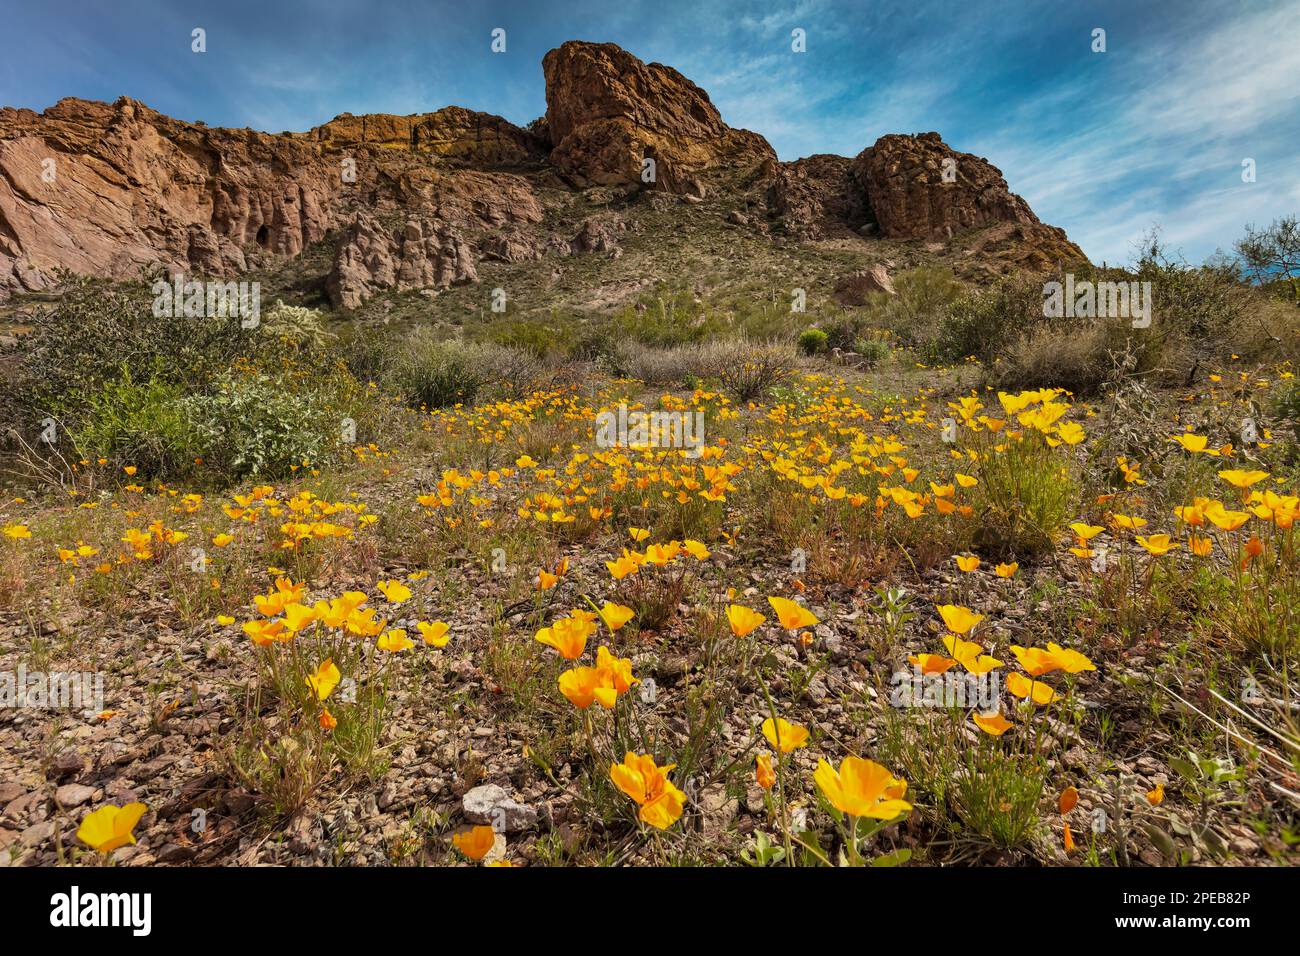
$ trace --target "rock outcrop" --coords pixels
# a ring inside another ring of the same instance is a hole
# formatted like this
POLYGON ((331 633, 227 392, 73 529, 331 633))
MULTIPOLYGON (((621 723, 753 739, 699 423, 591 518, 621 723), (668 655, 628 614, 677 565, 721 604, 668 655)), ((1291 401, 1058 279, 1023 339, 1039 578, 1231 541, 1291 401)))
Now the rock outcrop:
POLYGON ((401 228, 391 229, 373 215, 361 212, 342 237, 326 284, 330 299, 338 307, 353 309, 378 292, 429 288, 442 289, 458 282, 475 282, 478 278, 471 246, 455 228, 433 219, 411 218, 401 228))
POLYGON ((884 265, 876 264, 867 269, 855 272, 841 278, 837 283, 835 289, 835 297, 843 304, 853 306, 862 306, 873 293, 897 294, 888 271, 884 265))
POLYGON ((776 157, 769 144, 757 134, 727 126, 705 92, 677 71, 657 63, 647 64, 615 45, 570 41, 547 53, 543 61, 547 100, 546 127, 553 147, 549 161, 582 183, 634 185, 644 183, 673 193, 699 193, 698 173, 721 166, 751 167, 776 157), (642 172, 650 168, 654 179, 648 183, 642 172))
POLYGON ((324 236, 331 223, 330 208, 341 187, 336 168, 322 161, 318 151, 301 140, 242 130, 217 130, 173 120, 125 97, 112 105, 66 98, 40 115, 28 110, 0 109, 0 292, 44 289, 59 266, 79 273, 123 277, 135 274, 141 266, 159 263, 171 270, 232 272, 245 269, 250 251, 290 257, 324 236))
POLYGON ((324 145, 340 149, 362 145, 369 145, 454 159, 479 167, 513 167, 542 161, 546 154, 545 144, 536 136, 498 116, 450 106, 433 112, 400 116, 384 114, 355 116, 347 112, 312 130, 309 136, 324 145))
POLYGON ((871 207, 854 174, 854 162, 848 158, 827 154, 819 154, 785 164, 776 164, 767 171, 772 181, 767 196, 769 207, 782 219, 786 233, 803 239, 822 239, 860 232, 874 223, 871 207))
POLYGON ((1038 223, 1037 218, 1024 200, 1010 191, 1000 171, 981 157, 954 151, 945 145, 937 132, 915 135, 885 135, 857 156, 852 168, 884 237, 902 239, 950 239, 957 232, 1001 222, 1038 223))

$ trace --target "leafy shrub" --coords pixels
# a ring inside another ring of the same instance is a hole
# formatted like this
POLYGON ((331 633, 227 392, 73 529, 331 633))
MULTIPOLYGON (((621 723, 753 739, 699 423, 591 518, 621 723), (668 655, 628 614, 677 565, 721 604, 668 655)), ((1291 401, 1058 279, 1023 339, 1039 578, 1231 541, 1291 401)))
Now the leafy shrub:
POLYGON ((1001 281, 990 289, 967 294, 952 302, 939 324, 936 337, 926 350, 928 357, 938 361, 957 362, 971 355, 987 362, 1042 320, 1042 282, 1036 279, 1016 278, 1001 281))
POLYGON ((855 343, 867 332, 867 324, 863 312, 849 311, 837 315, 825 323, 824 328, 826 338, 825 345, 827 349, 855 350, 855 343))
POLYGON ((1300 429, 1300 380, 1290 379, 1279 383, 1273 398, 1274 411, 1280 417, 1288 419, 1300 429))
POLYGON ((874 367, 889 357, 890 351, 888 340, 879 334, 856 340, 853 350, 864 359, 869 366, 874 367))
POLYGON ((803 331, 798 338, 798 345, 805 355, 812 356, 824 351, 827 347, 828 336, 826 332, 815 328, 810 328, 803 331))
POLYGON ((351 375, 358 381, 364 383, 374 382, 378 383, 390 381, 396 373, 397 358, 402 350, 395 331, 383 326, 377 328, 351 323, 342 328, 334 351, 351 375))
POLYGON ((965 288, 948 269, 939 267, 920 267, 897 274, 892 280, 897 294, 876 293, 868 302, 867 320, 869 325, 888 329, 906 344, 914 347, 927 345, 936 339, 939 327, 950 306, 964 294, 965 288))
POLYGON ((179 387, 153 380, 143 383, 133 382, 127 374, 123 379, 106 383, 90 398, 79 422, 70 429, 70 438, 82 456, 91 459, 105 458, 116 464, 130 464, 137 467, 141 477, 171 476, 183 470, 195 455, 199 442, 182 403, 183 394, 179 387))
POLYGON ((59 301, 33 323, 33 330, 22 339, 17 387, 20 405, 38 420, 41 412, 73 418, 105 383, 129 377, 130 381, 175 384, 190 392, 201 390, 239 359, 271 358, 282 346, 262 328, 244 329, 239 317, 179 318, 154 316, 151 287, 146 281, 114 285, 92 279, 65 277, 59 301))
POLYGON ((134 465, 141 478, 215 479, 218 484, 236 483, 248 477, 279 478, 289 474, 294 466, 326 461, 355 430, 345 395, 324 378, 313 387, 284 377, 274 377, 245 368, 226 372, 208 391, 186 396, 178 386, 153 381, 138 384, 127 377, 105 384, 91 396, 68 434, 83 457, 107 459, 113 466, 134 465))
POLYGON ((234 483, 248 477, 278 478, 288 474, 295 466, 320 462, 333 455, 349 431, 338 407, 332 407, 320 391, 290 388, 285 380, 254 372, 231 372, 221 378, 211 392, 186 398, 181 405, 206 467, 234 483))

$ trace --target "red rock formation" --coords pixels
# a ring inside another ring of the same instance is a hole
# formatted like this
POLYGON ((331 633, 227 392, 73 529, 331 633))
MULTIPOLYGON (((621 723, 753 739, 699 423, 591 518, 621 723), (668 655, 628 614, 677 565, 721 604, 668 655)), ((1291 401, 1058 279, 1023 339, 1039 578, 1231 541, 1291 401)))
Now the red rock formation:
POLYGON ((306 134, 273 134, 210 128, 171 119, 125 97, 111 105, 67 98, 41 115, 28 110, 0 109, 0 294, 46 288, 57 268, 117 278, 131 277, 144 265, 160 264, 168 270, 219 276, 236 274, 272 257, 293 257, 350 218, 350 209, 359 203, 378 210, 419 207, 457 227, 487 228, 513 222, 541 222, 543 212, 526 180, 503 173, 438 169, 448 159, 485 166, 540 161, 544 153, 535 137, 500 118, 455 108, 409 117, 341 117, 306 134))
POLYGON ((947 239, 957 232, 998 222, 1038 223, 1038 219, 1021 197, 1011 193, 999 170, 980 157, 955 151, 946 146, 936 132, 913 135, 886 135, 856 157, 853 170, 885 237, 904 239, 930 238, 947 239))
POLYGON ((325 145, 341 149, 365 144, 457 159, 476 166, 497 166, 514 167, 543 160, 546 154, 545 145, 534 135, 497 116, 451 106, 429 113, 398 116, 385 114, 356 116, 346 113, 311 131, 309 136, 325 145))
POLYGON ((457 282, 478 280, 471 246, 455 228, 433 219, 411 218, 399 229, 389 229, 377 217, 360 212, 341 240, 327 284, 327 290, 335 306, 354 309, 378 291, 399 291, 421 288, 443 289, 457 282))
POLYGON ((879 293, 897 295, 887 268, 880 263, 866 269, 855 272, 841 278, 836 284, 835 293, 837 300, 846 305, 857 306, 864 305, 872 294, 879 293))
POLYGON ((587 184, 642 184, 644 159, 654 159, 655 185, 670 192, 690 193, 699 190, 694 180, 699 173, 716 166, 751 166, 776 158, 769 144, 759 135, 727 126, 705 92, 672 68, 656 63, 646 64, 615 45, 570 41, 547 53, 542 62, 546 80, 548 134, 553 145, 550 162, 587 184))
POLYGON ((67 98, 41 115, 27 110, 0 109, 0 291, 45 288, 57 266, 82 273, 124 277, 156 261, 174 270, 232 272, 246 268, 245 249, 291 256, 325 235, 330 219, 327 209, 339 188, 338 175, 311 146, 295 139, 241 130, 214 130, 173 120, 124 97, 111 105, 67 98))
POLYGON ((863 191, 854 178, 853 161, 848 158, 826 154, 819 154, 790 163, 780 164, 770 170, 771 184, 768 191, 768 205, 782 218, 786 233, 805 239, 823 239, 857 232, 872 221, 871 211, 863 191))

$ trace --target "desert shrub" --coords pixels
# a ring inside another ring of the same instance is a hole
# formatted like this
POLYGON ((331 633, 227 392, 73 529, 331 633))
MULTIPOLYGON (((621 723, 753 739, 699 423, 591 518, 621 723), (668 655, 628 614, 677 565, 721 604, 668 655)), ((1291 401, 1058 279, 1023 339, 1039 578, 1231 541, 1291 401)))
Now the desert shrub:
POLYGON ((1132 329, 1127 319, 1063 320, 1040 323, 1036 328, 1005 346, 990 366, 990 380, 999 387, 1009 389, 1060 387, 1079 395, 1095 394, 1108 384, 1130 377, 1148 375, 1160 368, 1165 340, 1132 329))
POLYGON ((853 346, 853 350, 864 359, 869 366, 874 367, 889 357, 891 350, 887 338, 882 334, 875 334, 857 340, 853 346))
POLYGON ((479 335, 475 337, 477 341, 522 353, 527 353, 538 359, 562 359, 570 355, 580 332, 577 321, 554 312, 544 320, 519 320, 499 321, 490 325, 479 335))
MULTIPOLYGON (((47 418, 55 419, 83 457, 136 466, 139 474, 162 480, 178 478, 221 485, 249 475, 280 475, 305 459, 319 463, 338 447, 342 419, 376 420, 362 408, 364 394, 335 352, 334 335, 323 327, 319 312, 278 303, 262 313, 260 322, 246 329, 238 316, 176 318, 154 314, 154 294, 150 280, 115 284, 65 276, 60 297, 18 342, 12 402, 30 434, 47 418)), ((29 435, 21 436, 19 455, 26 470, 52 480, 67 470, 66 451, 57 447, 49 452, 29 435)))
POLYGON ((1243 272, 1262 287, 1281 300, 1293 306, 1300 306, 1300 217, 1289 215, 1274 220, 1268 227, 1258 228, 1247 224, 1245 236, 1234 244, 1243 272))
POLYGON ((238 317, 186 318, 159 317, 153 314, 154 297, 148 280, 115 285, 91 279, 64 277, 59 301, 33 323, 33 330, 21 340, 17 388, 19 404, 38 419, 41 412, 74 418, 105 383, 127 378, 134 382, 156 382, 181 386, 185 391, 201 390, 241 358, 270 358, 283 347, 261 327, 244 329, 238 317))
POLYGON ((648 385, 684 385, 706 373, 701 346, 696 345, 685 345, 665 348, 644 345, 639 343, 629 343, 618 350, 618 366, 626 377, 640 381, 648 385))
POLYGON ((325 329, 323 317, 319 310, 300 306, 287 305, 278 299, 270 308, 263 311, 260 317, 262 331, 282 342, 302 348, 325 348, 339 338, 336 334, 325 329))
POLYGON ((388 383, 395 377, 397 361, 401 348, 397 333, 386 326, 372 327, 356 323, 350 323, 342 327, 334 351, 337 357, 356 380, 363 383, 388 383))
POLYGON ((798 347, 807 355, 812 356, 826 350, 828 339, 827 333, 821 329, 809 328, 800 333, 798 340, 798 347))
POLYGON ((940 321, 934 340, 922 343, 922 352, 935 361, 956 362, 971 355, 988 362, 1042 319, 1042 281, 1035 279, 1017 277, 1000 281, 989 289, 966 294, 952 302, 940 321))
POLYGON ((1134 272, 1135 280, 1150 282, 1154 303, 1152 309, 1152 333, 1167 340, 1166 357, 1172 379, 1190 383, 1201 368, 1233 353, 1233 343, 1242 337, 1252 305, 1250 292, 1240 284, 1237 268, 1224 261, 1193 268, 1167 256, 1157 237, 1152 234, 1134 272))
POLYGON ((574 360, 596 362, 614 374, 619 374, 619 367, 622 356, 621 344, 610 324, 602 320, 585 323, 574 332, 569 347, 568 356, 574 360))
POLYGON ((294 467, 309 463, 319 463, 333 455, 346 436, 344 408, 330 401, 328 391, 293 387, 283 379, 256 372, 231 371, 216 382, 212 391, 184 399, 180 404, 205 468, 234 483, 249 477, 276 478, 289 474, 294 467))
POLYGON ((867 320, 870 325, 891 330, 904 343, 914 347, 933 342, 950 306, 964 294, 964 287, 947 268, 925 266, 899 273, 893 280, 897 295, 891 296, 882 292, 872 296, 868 304, 867 320))
POLYGON ((1272 400, 1274 413, 1280 418, 1289 420, 1295 427, 1300 428, 1300 380, 1290 379, 1280 382, 1276 387, 1272 400))
POLYGON ((407 404, 413 407, 438 408, 471 403, 488 394, 515 397, 529 390, 542 368, 541 360, 528 350, 484 342, 472 343, 456 339, 439 339, 433 329, 421 328, 416 330, 401 344, 393 372, 394 382, 407 404))
POLYGON ((716 379, 732 398, 742 403, 760 400, 768 395, 774 387, 787 381, 797 365, 797 357, 793 347, 776 343, 761 344, 737 340, 729 342, 715 342, 702 349, 701 362, 707 376, 716 379))
POLYGON ((636 307, 628 307, 617 313, 612 320, 613 333, 619 340, 653 346, 668 347, 700 342, 724 332, 724 325, 720 316, 712 312, 688 290, 684 289, 661 290, 653 297, 643 301, 636 307))
POLYGON ((826 321, 823 327, 826 337, 825 348, 830 349, 853 350, 857 341, 867 332, 867 323, 863 313, 855 311, 846 311, 838 314, 826 321))
POLYGON ((296 465, 326 462, 356 430, 354 406, 344 379, 273 376, 245 367, 226 371, 207 391, 187 395, 177 386, 153 380, 139 384, 127 376, 104 384, 89 398, 68 430, 73 444, 84 458, 104 459, 113 467, 136 466, 138 479, 183 480, 221 485, 235 483, 249 477, 276 478, 288 475, 296 465))
POLYGON ((981 457, 978 472, 980 482, 977 491, 981 546, 995 552, 1021 556, 1049 552, 1073 512, 1079 493, 1078 485, 1063 462, 1041 438, 1031 433, 1020 439, 1006 442, 1000 451, 994 450, 981 457))
POLYGON ((119 380, 106 382, 88 398, 86 407, 70 430, 70 438, 82 457, 90 459, 104 458, 117 465, 130 464, 137 467, 141 478, 175 475, 195 456, 199 441, 183 406, 183 393, 179 387, 154 380, 141 383, 133 382, 128 374, 119 380))

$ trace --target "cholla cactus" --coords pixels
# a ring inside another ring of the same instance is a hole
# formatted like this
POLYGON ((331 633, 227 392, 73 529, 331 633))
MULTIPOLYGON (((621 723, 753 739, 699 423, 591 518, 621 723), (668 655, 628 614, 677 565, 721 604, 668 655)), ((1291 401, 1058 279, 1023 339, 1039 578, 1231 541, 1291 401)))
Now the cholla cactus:
POLYGON ((316 347, 321 347, 338 336, 333 333, 326 331, 322 324, 322 316, 318 310, 300 306, 287 305, 277 299, 274 305, 263 314, 262 327, 267 334, 286 339, 298 345, 309 344, 316 347))

